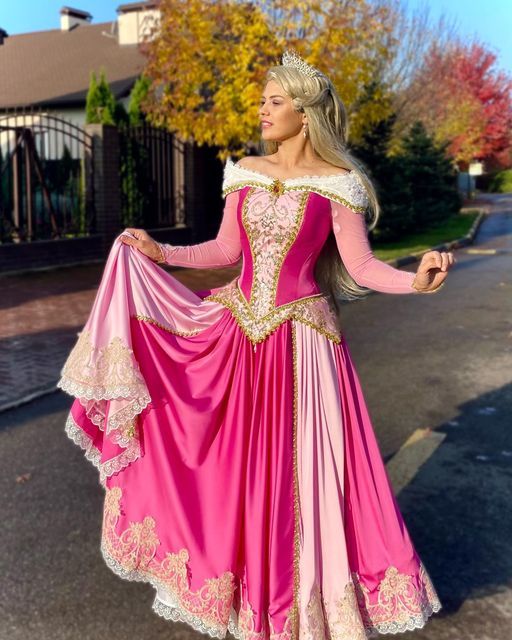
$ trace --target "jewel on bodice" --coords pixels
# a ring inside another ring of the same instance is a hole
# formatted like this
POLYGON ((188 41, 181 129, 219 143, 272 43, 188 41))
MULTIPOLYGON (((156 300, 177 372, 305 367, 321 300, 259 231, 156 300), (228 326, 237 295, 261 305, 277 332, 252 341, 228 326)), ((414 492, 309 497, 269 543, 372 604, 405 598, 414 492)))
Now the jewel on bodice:
POLYGON ((274 179, 271 185, 271 191, 274 195, 278 197, 282 195, 284 193, 285 185, 277 178, 275 179, 274 179))
POLYGON ((303 191, 289 191, 277 197, 265 190, 252 187, 246 192, 242 207, 241 220, 249 242, 252 271, 252 279, 249 300, 243 293, 240 287, 240 277, 204 299, 217 301, 230 309, 247 336, 254 344, 263 340, 284 321, 292 318, 312 326, 335 342, 340 342, 340 334, 335 315, 326 296, 321 293, 301 297, 284 304, 277 305, 278 286, 283 285, 280 278, 283 263, 301 228, 303 221, 309 194, 303 191))

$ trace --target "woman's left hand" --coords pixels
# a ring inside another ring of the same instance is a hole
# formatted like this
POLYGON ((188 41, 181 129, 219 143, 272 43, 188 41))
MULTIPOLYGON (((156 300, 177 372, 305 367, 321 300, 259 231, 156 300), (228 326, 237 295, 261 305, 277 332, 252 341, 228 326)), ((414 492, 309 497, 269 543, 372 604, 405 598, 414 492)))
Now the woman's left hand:
POLYGON ((423 255, 415 276, 413 283, 414 288, 421 291, 427 291, 434 290, 442 284, 448 275, 448 270, 453 266, 456 261, 452 252, 441 252, 433 250, 427 252, 423 255))

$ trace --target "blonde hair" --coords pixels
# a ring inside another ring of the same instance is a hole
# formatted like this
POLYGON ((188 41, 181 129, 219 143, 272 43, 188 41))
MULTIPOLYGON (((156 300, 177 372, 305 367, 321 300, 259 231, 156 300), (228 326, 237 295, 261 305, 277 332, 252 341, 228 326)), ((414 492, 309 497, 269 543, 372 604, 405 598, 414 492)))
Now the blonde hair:
MULTIPOLYGON (((272 66, 267 72, 266 81, 275 80, 292 99, 292 104, 295 110, 307 114, 309 137, 314 151, 324 160, 338 167, 348 169, 357 173, 366 189, 369 200, 369 206, 364 214, 368 232, 375 227, 380 213, 380 208, 375 190, 366 172, 359 161, 354 158, 347 149, 348 125, 346 110, 331 81, 323 73, 311 77, 291 66, 272 66)), ((315 277, 322 291, 330 297, 336 311, 340 309, 339 304, 341 300, 362 298, 367 295, 370 290, 357 284, 347 271, 337 248, 332 229, 319 256, 315 269, 315 277)), ((278 148, 278 142, 260 139, 259 148, 264 155, 274 154, 278 148)))

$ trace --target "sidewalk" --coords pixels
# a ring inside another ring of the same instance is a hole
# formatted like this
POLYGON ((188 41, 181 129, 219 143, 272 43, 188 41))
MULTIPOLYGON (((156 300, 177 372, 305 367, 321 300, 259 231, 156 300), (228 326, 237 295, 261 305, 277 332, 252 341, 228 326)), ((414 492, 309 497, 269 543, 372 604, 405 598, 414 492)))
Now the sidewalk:
MULTIPOLYGON (((62 367, 88 316, 102 275, 103 265, 79 266, 55 270, 0 277, 2 296, 0 302, 0 411, 17 405, 54 390, 62 367)), ((219 269, 185 269, 174 267, 168 268, 171 274, 194 291, 221 286, 234 278, 241 271, 239 266, 219 269)))
MULTIPOLYGON (((0 411, 13 407, 55 390, 61 369, 89 314, 103 270, 102 263, 0 277, 0 285, 3 293, 0 304, 0 411)), ((222 286, 238 275, 241 267, 241 261, 238 266, 215 269, 196 269, 169 267, 169 272, 180 281, 194 291, 222 286)), ((478 227, 476 223, 468 237, 434 249, 441 251, 452 250, 472 241, 478 227)), ((389 262, 397 268, 418 260, 418 256, 412 255, 389 262)), ((466 204, 468 208, 492 208, 489 199, 483 199, 466 204)))

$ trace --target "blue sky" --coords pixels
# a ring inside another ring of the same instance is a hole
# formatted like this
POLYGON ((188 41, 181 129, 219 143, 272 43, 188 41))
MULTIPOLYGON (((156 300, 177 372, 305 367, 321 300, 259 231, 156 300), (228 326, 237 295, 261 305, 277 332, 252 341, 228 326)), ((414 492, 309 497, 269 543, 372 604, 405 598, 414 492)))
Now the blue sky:
MULTIPOLYGON (((410 9, 427 4, 430 8, 430 15, 433 20, 443 13, 456 24, 459 33, 471 39, 475 36, 498 56, 495 66, 512 75, 512 48, 509 43, 512 30, 512 2, 508 0, 488 0, 484 3, 465 0, 405 0, 410 9)), ((66 3, 61 0, 27 0, 15 3, 2 0, 0 12, 0 27, 6 30, 8 34, 13 34, 59 28, 59 10, 66 3)), ((111 0, 74 0, 68 5, 92 13, 93 22, 103 22, 117 19, 116 8, 124 2, 115 2, 111 0)))

